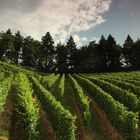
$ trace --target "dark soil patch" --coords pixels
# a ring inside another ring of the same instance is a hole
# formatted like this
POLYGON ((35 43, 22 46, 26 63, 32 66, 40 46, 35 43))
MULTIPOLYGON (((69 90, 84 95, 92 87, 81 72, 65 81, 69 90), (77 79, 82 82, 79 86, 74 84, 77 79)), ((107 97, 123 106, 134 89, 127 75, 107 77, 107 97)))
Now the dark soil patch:
POLYGON ((56 136, 52 127, 52 125, 50 121, 49 122, 48 117, 45 111, 44 111, 42 106, 40 106, 40 119, 41 131, 43 136, 43 140, 47 140, 45 139, 50 140, 56 140, 56 136))
POLYGON ((13 111, 13 98, 12 91, 9 91, 9 95, 7 97, 6 102, 4 106, 4 110, 0 115, 0 140, 8 140, 9 138, 10 133, 9 135, 11 124, 11 118, 13 111))
MULTIPOLYGON (((69 77, 66 77, 65 82, 65 96, 69 95, 69 97, 67 97, 64 99, 69 98, 66 100, 71 99, 71 103, 68 104, 69 105, 71 104, 71 107, 69 107, 73 110, 72 113, 75 113, 73 115, 75 114, 77 118, 76 121, 77 128, 76 137, 77 140, 90 140, 90 138, 87 132, 86 131, 85 127, 84 126, 81 114, 77 100, 75 95, 74 90, 71 84, 69 79, 67 78, 69 77)), ((65 103, 67 103, 66 101, 65 103)))
POLYGON ((20 115, 18 111, 17 110, 17 105, 16 107, 17 103, 16 98, 14 93, 16 93, 15 90, 14 86, 13 85, 11 92, 12 90, 13 100, 13 108, 12 112, 14 113, 12 113, 11 122, 10 137, 10 140, 26 140, 25 136, 26 132, 25 134, 25 128, 21 118, 20 119, 20 115))

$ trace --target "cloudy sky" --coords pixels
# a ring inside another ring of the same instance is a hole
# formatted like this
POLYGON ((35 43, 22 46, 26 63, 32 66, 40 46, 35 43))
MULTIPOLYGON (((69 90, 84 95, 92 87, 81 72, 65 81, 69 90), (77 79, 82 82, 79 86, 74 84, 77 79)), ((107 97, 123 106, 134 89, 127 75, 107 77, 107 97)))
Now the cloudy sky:
POLYGON ((140 0, 0 0, 0 31, 4 31, 9 28, 15 33, 19 29, 24 36, 30 35, 36 39, 40 40, 43 35, 48 31, 49 31, 57 43, 60 41, 65 42, 70 35, 74 35, 73 36, 76 42, 80 45, 88 42, 92 40, 98 40, 103 33, 106 36, 111 33, 115 37, 117 42, 121 44, 125 39, 128 33, 136 40, 140 35, 140 0))

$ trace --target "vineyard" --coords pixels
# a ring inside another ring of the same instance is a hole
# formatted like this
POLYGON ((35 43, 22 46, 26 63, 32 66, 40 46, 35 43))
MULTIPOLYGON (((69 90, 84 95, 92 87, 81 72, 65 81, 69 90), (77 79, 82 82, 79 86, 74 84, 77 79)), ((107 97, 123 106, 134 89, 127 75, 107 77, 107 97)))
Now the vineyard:
POLYGON ((94 74, 47 74, 41 73, 6 63, 0 62, 0 140, 71 140, 140 140, 140 72, 136 71, 130 72, 104 73, 94 74))

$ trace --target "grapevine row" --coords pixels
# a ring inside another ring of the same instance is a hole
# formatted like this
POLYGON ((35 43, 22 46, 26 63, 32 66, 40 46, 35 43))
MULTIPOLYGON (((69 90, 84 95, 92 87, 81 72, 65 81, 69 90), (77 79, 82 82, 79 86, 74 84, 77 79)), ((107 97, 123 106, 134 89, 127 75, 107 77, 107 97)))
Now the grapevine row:
POLYGON ((31 79, 33 83, 35 90, 39 99, 42 104, 44 109, 48 115, 53 125, 53 127, 59 140, 73 140, 77 139, 75 137, 76 126, 75 125, 76 121, 76 117, 73 117, 69 111, 65 109, 64 108, 59 101, 56 101, 55 97, 51 95, 51 93, 44 88, 35 77, 32 77, 31 79))
POLYGON ((91 114, 89 104, 90 102, 87 96, 84 95, 82 87, 78 84, 76 80, 70 75, 69 76, 70 80, 75 92, 77 98, 80 105, 80 109, 82 113, 82 115, 83 121, 86 127, 89 125, 91 118, 91 114))
POLYGON ((137 96, 130 92, 122 89, 110 83, 96 78, 92 78, 87 76, 83 76, 88 79, 101 88, 108 93, 116 100, 120 102, 130 109, 132 111, 136 112, 138 109, 139 104, 139 100, 138 100, 137 96))
POLYGON ((49 90, 59 77, 60 75, 59 74, 55 75, 56 74, 52 74, 48 76, 43 76, 41 80, 41 83, 45 84, 43 85, 47 84, 47 88, 49 88, 49 90))
POLYGON ((140 86, 140 81, 135 80, 131 79, 127 79, 120 77, 110 77, 109 80, 111 78, 112 79, 121 81, 132 84, 138 86, 140 86))
POLYGON ((11 74, 8 76, 9 77, 0 82, 0 114, 3 110, 3 107, 6 101, 6 99, 8 95, 8 93, 10 89, 13 78, 13 74, 11 74))
POLYGON ((126 82, 120 81, 114 79, 102 78, 102 79, 111 83, 120 87, 124 89, 132 92, 139 97, 140 97, 140 88, 139 87, 132 84, 126 82))
POLYGON ((38 140, 40 139, 39 128, 39 119, 40 121, 39 112, 39 107, 37 101, 32 95, 32 91, 31 86, 28 79, 24 74, 21 73, 16 76, 16 81, 15 85, 16 91, 16 97, 17 109, 20 115, 25 126, 25 131, 26 139, 31 140, 38 140))
MULTIPOLYGON (((120 74, 112 74, 108 75, 104 74, 105 75, 96 76, 94 75, 94 77, 102 79, 103 78, 113 79, 117 80, 122 81, 133 84, 137 86, 140 86, 140 81, 139 81, 132 77, 134 76, 131 76, 131 78, 128 74, 127 76, 123 74, 124 75, 120 74)), ((86 75, 92 77, 93 77, 93 75, 86 75)))
POLYGON ((65 78, 65 74, 63 74, 62 79, 61 77, 60 83, 58 87, 58 91, 60 98, 62 98, 64 94, 64 88, 65 78))
POLYGON ((112 97, 112 96, 105 92, 99 87, 94 84, 90 81, 84 78, 77 75, 74 75, 74 76, 79 83, 91 94, 98 104, 105 112, 107 116, 110 120, 112 124, 118 131, 123 136, 128 140, 136 140, 136 137, 138 137, 138 135, 136 131, 137 130, 138 122, 138 114, 127 110, 127 108, 122 104, 117 101, 115 101, 112 97))

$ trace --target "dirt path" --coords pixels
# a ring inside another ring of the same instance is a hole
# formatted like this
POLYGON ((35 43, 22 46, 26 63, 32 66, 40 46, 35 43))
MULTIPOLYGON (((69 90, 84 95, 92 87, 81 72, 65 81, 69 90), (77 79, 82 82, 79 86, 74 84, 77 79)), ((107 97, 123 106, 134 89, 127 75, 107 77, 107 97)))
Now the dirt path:
POLYGON ((65 94, 64 92, 65 96, 65 100, 67 97, 67 100, 71 98, 70 102, 65 102, 65 105, 68 106, 71 104, 71 107, 70 108, 74 111, 72 111, 76 116, 77 117, 76 122, 77 128, 76 139, 79 140, 90 140, 90 137, 87 135, 86 130, 84 126, 81 114, 79 107, 77 103, 76 97, 74 93, 74 90, 68 78, 69 77, 66 77, 65 86, 65 94))
POLYGON ((52 125, 48 119, 48 117, 45 111, 44 111, 42 106, 40 104, 40 119, 41 131, 43 136, 43 140, 47 140, 45 139, 50 140, 56 140, 56 136, 52 127, 52 125))
POLYGON ((6 100, 6 104, 4 106, 4 110, 0 115, 0 140, 7 140, 9 139, 10 131, 11 123, 11 119, 13 111, 13 95, 11 90, 10 90, 6 100))
POLYGON ((13 85, 11 91, 12 92, 13 100, 13 108, 12 112, 13 112, 11 119, 11 123, 10 136, 10 140, 26 140, 25 135, 25 131, 23 123, 21 120, 20 115, 16 108, 17 108, 16 105, 16 98, 14 94, 17 92, 15 92, 15 88, 13 85))
POLYGON ((20 119, 19 114, 16 109, 16 102, 14 92, 15 94, 15 90, 13 86, 14 85, 12 85, 8 95, 6 103, 4 108, 5 108, 4 112, 0 115, 0 126, 1 124, 0 130, 0 136, 1 134, 0 140, 9 140, 7 139, 14 140, 25 140, 25 135, 24 131, 23 127, 24 128, 22 124, 20 119), (1 128, 2 128, 4 129, 1 130, 1 128))

